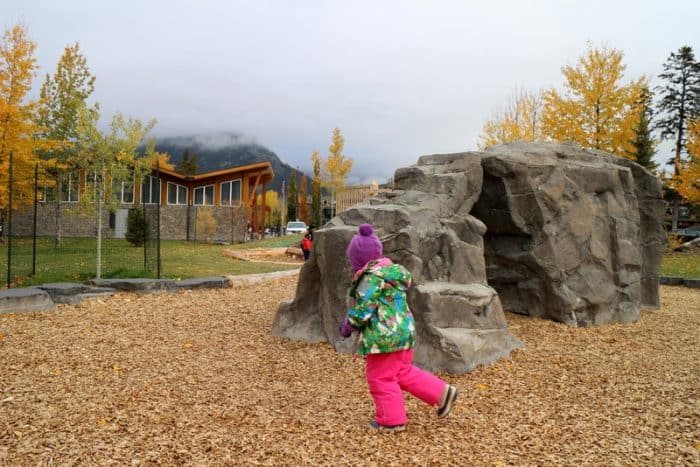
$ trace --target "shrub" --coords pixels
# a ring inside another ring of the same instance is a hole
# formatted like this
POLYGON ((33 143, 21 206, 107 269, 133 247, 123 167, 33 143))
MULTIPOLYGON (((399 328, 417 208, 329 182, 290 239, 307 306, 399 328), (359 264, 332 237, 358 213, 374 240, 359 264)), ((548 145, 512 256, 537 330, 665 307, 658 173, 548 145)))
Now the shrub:
POLYGON ((127 227, 126 238, 133 246, 141 246, 144 244, 147 237, 148 227, 148 223, 143 206, 139 205, 129 210, 127 218, 127 227))
POLYGON ((196 227, 198 235, 207 243, 209 243, 214 239, 217 228, 217 224, 212 212, 208 209, 201 209, 197 211, 196 227))

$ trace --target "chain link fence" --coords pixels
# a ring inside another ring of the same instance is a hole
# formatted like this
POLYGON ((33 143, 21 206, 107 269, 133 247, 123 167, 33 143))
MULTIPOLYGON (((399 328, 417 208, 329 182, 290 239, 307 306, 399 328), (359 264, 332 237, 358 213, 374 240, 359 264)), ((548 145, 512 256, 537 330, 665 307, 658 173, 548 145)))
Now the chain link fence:
POLYGON ((80 203, 81 194, 94 187, 94 183, 105 183, 78 173, 44 174, 37 165, 32 173, 17 166, 10 154, 6 186, 6 201, 0 214, 0 281, 6 288, 32 281, 31 277, 40 278, 41 282, 82 281, 96 277, 99 269, 101 277, 160 277, 162 273, 160 253, 160 201, 143 206, 135 201, 133 184, 120 183, 104 188, 111 198, 120 201, 109 209, 106 204, 99 209, 96 203, 80 203), (142 224, 142 241, 128 241, 129 218, 136 209, 143 209, 146 222, 142 224), (98 241, 98 228, 102 234, 98 241))

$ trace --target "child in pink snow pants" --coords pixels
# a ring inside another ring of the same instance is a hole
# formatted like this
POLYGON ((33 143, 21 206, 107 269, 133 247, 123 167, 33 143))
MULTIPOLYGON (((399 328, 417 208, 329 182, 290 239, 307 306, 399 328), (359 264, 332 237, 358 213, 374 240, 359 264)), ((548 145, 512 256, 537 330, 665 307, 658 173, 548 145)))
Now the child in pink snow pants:
POLYGON ((458 390, 432 374, 413 365, 413 349, 415 334, 414 320, 406 299, 406 291, 411 284, 411 277, 408 270, 384 257, 381 243, 370 224, 362 224, 347 248, 347 255, 354 274, 350 290, 350 296, 354 303, 340 327, 340 336, 349 337, 354 330, 360 333, 358 354, 366 356, 366 380, 375 404, 375 418, 368 426, 374 430, 404 431, 408 422, 402 391, 407 391, 428 404, 437 407, 437 417, 445 417, 450 413, 457 397, 458 390))

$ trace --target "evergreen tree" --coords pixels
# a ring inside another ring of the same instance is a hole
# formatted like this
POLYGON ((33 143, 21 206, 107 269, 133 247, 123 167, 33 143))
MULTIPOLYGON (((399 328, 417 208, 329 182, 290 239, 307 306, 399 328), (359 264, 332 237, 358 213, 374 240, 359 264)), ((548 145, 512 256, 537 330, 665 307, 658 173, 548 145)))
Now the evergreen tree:
POLYGON ((147 237, 148 228, 148 224, 144 209, 141 204, 136 204, 134 208, 130 209, 127 216, 127 230, 125 236, 126 240, 134 246, 141 246, 144 244, 147 237))
POLYGON ((645 86, 640 97, 640 111, 639 120, 634 129, 634 137, 632 141, 633 150, 629 157, 651 171, 655 171, 658 165, 652 160, 656 152, 656 142, 651 134, 652 104, 653 93, 645 86))
POLYGON ((185 149, 182 159, 178 165, 177 163, 176 171, 182 174, 189 176, 193 176, 199 172, 199 156, 196 154, 190 154, 189 150, 185 149))
MULTIPOLYGON (((686 145, 688 122, 700 115, 700 64, 695 59, 692 48, 688 46, 682 46, 676 53, 672 52, 664 65, 664 72, 658 76, 664 80, 664 84, 656 88, 660 95, 661 99, 658 103, 659 116, 654 127, 660 131, 661 140, 675 139, 674 153, 668 164, 674 167, 673 180, 677 179, 681 173, 684 157, 687 152, 686 145)), ((675 231, 677 227, 680 201, 676 195, 674 199, 671 230, 675 231)))
POLYGON ((292 221, 297 219, 297 197, 298 197, 296 185, 296 171, 292 170, 290 177, 289 187, 287 199, 287 220, 292 221))

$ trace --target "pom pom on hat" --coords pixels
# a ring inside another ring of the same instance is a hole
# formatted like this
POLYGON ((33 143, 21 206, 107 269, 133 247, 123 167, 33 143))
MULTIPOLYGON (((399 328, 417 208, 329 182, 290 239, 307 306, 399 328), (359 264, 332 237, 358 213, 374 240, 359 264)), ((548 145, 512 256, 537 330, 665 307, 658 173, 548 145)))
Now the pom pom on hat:
POLYGON ((382 244, 378 237, 373 232, 373 228, 371 224, 360 224, 358 232, 352 239, 347 249, 347 255, 353 272, 360 270, 370 261, 381 258, 383 254, 382 244))

